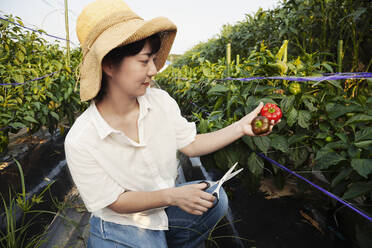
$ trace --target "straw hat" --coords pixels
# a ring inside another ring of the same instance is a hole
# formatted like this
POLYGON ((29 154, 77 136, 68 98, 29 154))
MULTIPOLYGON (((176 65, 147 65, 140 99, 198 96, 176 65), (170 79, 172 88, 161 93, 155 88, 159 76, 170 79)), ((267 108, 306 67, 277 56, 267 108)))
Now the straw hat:
POLYGON ((83 58, 80 64, 80 97, 81 101, 86 101, 95 97, 101 86, 102 70, 101 63, 104 56, 113 48, 137 41, 159 32, 161 39, 161 47, 157 54, 157 58, 155 64, 158 71, 163 67, 165 63, 176 35, 177 29, 176 25, 167 18, 160 16, 149 20, 145 20, 132 11, 124 1, 120 0, 96 0, 86 6, 77 18, 76 29, 77 35, 81 45, 83 54, 83 58))

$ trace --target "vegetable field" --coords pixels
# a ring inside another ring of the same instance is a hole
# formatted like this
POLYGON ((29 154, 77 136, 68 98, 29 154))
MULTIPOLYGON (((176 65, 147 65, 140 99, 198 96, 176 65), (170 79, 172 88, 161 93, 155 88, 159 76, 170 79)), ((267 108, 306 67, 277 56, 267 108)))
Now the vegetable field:
MULTIPOLYGON (((304 81, 298 78, 323 77, 327 75, 349 75, 372 72, 372 2, 361 0, 280 0, 275 8, 270 10, 260 10, 235 24, 224 25, 218 37, 198 44, 182 55, 169 54, 169 60, 176 58, 169 66, 154 77, 156 84, 168 92, 178 103, 184 116, 190 121, 196 121, 198 134, 213 132, 232 124, 251 112, 260 102, 277 105, 281 110, 266 111, 265 115, 276 120, 280 114, 281 120, 270 135, 257 137, 245 136, 215 152, 199 157, 203 165, 210 173, 223 174, 236 162, 245 169, 232 182, 232 188, 226 187, 236 209, 255 221, 260 222, 256 212, 249 208, 250 200, 255 201, 257 208, 268 206, 276 208, 269 217, 280 215, 286 208, 279 204, 292 204, 287 208, 293 212, 300 208, 296 199, 314 203, 314 209, 322 209, 326 220, 322 226, 310 216, 300 212, 310 225, 323 234, 324 229, 348 240, 350 244, 342 241, 345 247, 370 248, 372 243, 372 222, 347 208, 334 198, 322 195, 319 191, 308 193, 312 186, 265 159, 263 155, 286 167, 351 205, 367 216, 372 217, 372 77, 304 81), (284 191, 290 184, 298 190, 300 198, 285 198, 269 202, 257 196, 266 180, 272 180, 276 189, 284 191)), ((77 116, 87 108, 89 103, 80 102, 79 91, 79 65, 82 56, 81 49, 66 50, 60 43, 48 43, 42 36, 48 34, 42 30, 27 30, 21 18, 6 14, 0 21, 0 176, 4 172, 11 156, 9 147, 10 137, 25 129, 29 137, 45 128, 52 135, 56 133, 65 134, 65 129, 71 127, 77 116)), ((267 132, 267 119, 257 118, 254 131, 258 134, 267 132)), ((253 225, 249 223, 241 228, 252 233, 258 227, 267 228, 262 223, 253 225)), ((266 244, 275 244, 273 233, 266 233, 274 239, 267 238, 266 244)), ((291 215, 290 221, 294 222, 298 216, 291 215)), ((306 236, 307 228, 300 231, 306 236)), ((265 241, 265 234, 258 237, 265 241)), ((249 247, 261 247, 256 244, 249 247)))
MULTIPOLYGON (((319 55, 306 53, 301 56, 287 58, 287 45, 285 41, 280 49, 269 49, 263 41, 260 46, 251 52, 248 57, 233 60, 227 67, 224 57, 213 63, 206 59, 195 56, 193 63, 198 66, 169 67, 156 77, 160 86, 170 92, 182 108, 184 114, 197 123, 198 133, 212 132, 232 124, 254 109, 260 102, 277 104, 283 111, 282 120, 270 135, 262 137, 252 137, 246 136, 215 152, 201 157, 203 164, 209 169, 216 167, 225 172, 235 161, 239 161, 240 165, 248 169, 244 175, 240 175, 242 185, 251 193, 257 192, 265 173, 273 177, 278 187, 283 187, 290 176, 287 172, 263 160, 256 152, 262 152, 273 159, 297 172, 321 172, 327 182, 328 190, 348 201, 354 200, 367 211, 372 199, 372 80, 355 79, 314 82, 290 82, 286 80, 255 80, 246 82, 234 80, 218 81, 227 76, 238 78, 253 76, 291 75, 296 76, 313 76, 332 71, 332 62, 322 61, 319 55)), ((339 206, 329 198, 330 203, 339 206)))
MULTIPOLYGON (((76 69, 80 60, 81 52, 77 49, 72 51, 69 66, 67 63, 65 52, 58 44, 51 44, 46 42, 41 35, 24 29, 12 23, 1 20, 0 25, 1 36, 0 51, 0 76, 1 80, 0 91, 0 154, 6 151, 8 143, 8 132, 16 133, 21 129, 27 127, 31 135, 35 133, 43 126, 47 127, 52 134, 58 128, 64 129, 64 125, 70 126, 74 121, 75 117, 74 113, 78 112, 84 107, 80 101, 76 83, 76 69)), ((9 21, 15 22, 23 26, 22 19, 11 16, 7 16, 9 21)))

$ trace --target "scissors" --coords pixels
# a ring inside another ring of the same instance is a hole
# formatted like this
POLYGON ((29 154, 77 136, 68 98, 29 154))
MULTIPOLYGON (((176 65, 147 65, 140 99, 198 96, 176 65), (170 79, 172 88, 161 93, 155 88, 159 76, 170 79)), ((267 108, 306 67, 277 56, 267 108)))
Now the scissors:
POLYGON ((242 168, 240 169, 232 173, 232 172, 238 163, 237 161, 225 174, 220 180, 212 182, 211 183, 205 180, 204 180, 198 183, 206 183, 207 185, 207 186, 204 190, 209 189, 207 188, 211 187, 217 183, 218 183, 218 185, 214 191, 211 193, 217 198, 217 202, 210 208, 214 208, 217 204, 219 200, 219 190, 223 183, 227 181, 239 173, 244 169, 242 168))

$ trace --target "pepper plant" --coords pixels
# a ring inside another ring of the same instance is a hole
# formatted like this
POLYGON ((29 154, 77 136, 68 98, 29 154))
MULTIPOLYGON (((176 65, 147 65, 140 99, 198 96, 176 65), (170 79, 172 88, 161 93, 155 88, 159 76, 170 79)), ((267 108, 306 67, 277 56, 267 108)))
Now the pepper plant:
MULTIPOLYGON (((157 83, 172 95, 182 107, 183 114, 193 121, 197 122, 198 133, 212 132, 233 123, 252 111, 261 101, 278 105, 283 112, 282 120, 270 135, 261 137, 244 136, 240 139, 215 152, 200 157, 206 168, 216 167, 225 172, 236 161, 248 169, 244 176, 240 176, 245 187, 252 191, 256 190, 265 171, 271 171, 279 187, 283 185, 287 173, 261 159, 255 152, 262 152, 279 162, 294 170, 322 170, 330 183, 329 190, 348 199, 359 197, 364 201, 372 199, 371 177, 372 173, 372 100, 372 82, 368 80, 359 80, 359 86, 352 95, 343 81, 337 80, 317 82, 290 82, 286 80, 256 80, 252 81, 218 80, 227 76, 225 58, 220 58, 217 63, 213 63, 204 58, 195 56, 192 67, 184 66, 179 68, 170 66, 156 76, 157 83), (293 90, 293 83, 299 84, 301 91, 293 90)), ((284 41, 280 48, 270 50, 263 42, 238 64, 233 60, 231 64, 231 77, 272 76, 284 75, 291 76, 317 76, 325 72, 332 72, 336 64, 322 60, 318 53, 305 53, 301 56, 287 57, 288 42, 284 41)))
MULTIPOLYGON (((14 84, 12 85, 0 85, 0 154, 5 152, 9 141, 8 132, 16 133, 22 128, 27 128, 29 134, 36 133, 43 125, 48 128, 50 133, 54 133, 59 127, 62 133, 64 129, 63 123, 72 125, 75 118, 75 114, 87 106, 80 104, 79 92, 74 90, 76 85, 75 69, 80 61, 81 55, 80 49, 75 49, 71 52, 70 65, 65 64, 65 52, 58 43, 52 44, 43 39, 41 34, 23 29, 23 28, 6 21, 0 19, 0 30, 1 34, 0 41, 0 82, 3 84, 14 84), (42 77, 42 79, 31 81, 32 79, 42 77)), ((17 22, 21 25, 23 25, 21 18, 9 16, 6 18, 13 22, 17 22)), ((43 33, 44 31, 38 30, 43 33)))

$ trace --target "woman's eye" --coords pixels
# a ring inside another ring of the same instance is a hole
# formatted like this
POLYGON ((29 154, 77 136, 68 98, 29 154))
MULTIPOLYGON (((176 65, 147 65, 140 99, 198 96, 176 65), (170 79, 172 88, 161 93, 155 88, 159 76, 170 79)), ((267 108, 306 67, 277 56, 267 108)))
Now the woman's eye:
POLYGON ((146 64, 148 63, 148 60, 144 61, 141 61, 146 64))

